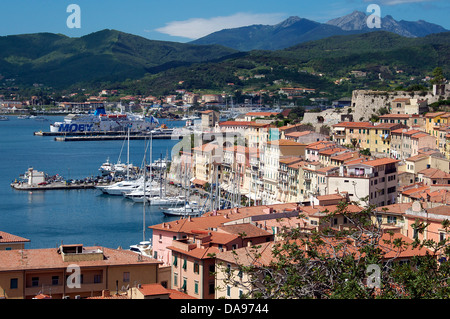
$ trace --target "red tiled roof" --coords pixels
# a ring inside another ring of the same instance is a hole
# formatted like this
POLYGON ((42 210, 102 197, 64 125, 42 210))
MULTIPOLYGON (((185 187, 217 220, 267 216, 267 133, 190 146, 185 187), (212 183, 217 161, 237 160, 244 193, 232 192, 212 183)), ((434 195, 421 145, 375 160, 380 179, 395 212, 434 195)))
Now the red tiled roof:
POLYGON ((30 240, 25 238, 10 234, 6 232, 0 231, 0 243, 4 243, 23 242, 30 242, 30 240))

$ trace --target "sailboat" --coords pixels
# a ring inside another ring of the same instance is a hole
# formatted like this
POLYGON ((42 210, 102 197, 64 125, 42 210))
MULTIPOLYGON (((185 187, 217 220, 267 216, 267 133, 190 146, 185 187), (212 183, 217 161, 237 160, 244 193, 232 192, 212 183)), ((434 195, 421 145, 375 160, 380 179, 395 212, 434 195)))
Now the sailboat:
MULTIPOLYGON (((143 227, 142 231, 143 235, 143 239, 139 244, 133 245, 130 246, 130 251, 136 252, 142 256, 144 256, 152 258, 152 241, 150 240, 146 240, 146 224, 145 220, 146 208, 145 210, 146 205, 144 201, 143 203, 143 227)), ((144 170, 143 176, 144 178, 144 186, 143 184, 144 197, 145 199, 146 181, 146 169, 145 162, 147 147, 145 148, 144 157, 144 166, 143 164, 144 170)))
POLYGON ((201 208, 196 201, 190 201, 190 197, 189 186, 186 180, 187 176, 187 170, 185 169, 184 183, 186 196, 181 207, 172 207, 164 209, 163 212, 166 216, 180 216, 184 217, 191 216, 200 216, 203 212, 202 206, 201 208))

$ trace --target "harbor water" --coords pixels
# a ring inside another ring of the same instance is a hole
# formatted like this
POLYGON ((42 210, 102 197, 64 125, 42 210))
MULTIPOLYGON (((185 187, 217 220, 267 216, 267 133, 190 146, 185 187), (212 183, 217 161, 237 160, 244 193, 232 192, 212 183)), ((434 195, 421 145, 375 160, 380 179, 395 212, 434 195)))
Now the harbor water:
MULTIPOLYGON (((66 179, 81 179, 92 176, 99 176, 99 166, 108 159, 114 163, 120 158, 122 163, 126 163, 128 153, 131 164, 140 167, 143 162, 146 146, 149 141, 141 140, 133 140, 129 142, 129 151, 127 142, 118 140, 108 141, 65 142, 55 141, 54 137, 38 136, 32 134, 37 131, 49 131, 50 123, 63 120, 62 116, 45 116, 47 120, 25 119, 9 116, 10 121, 0 121, 0 230, 9 233, 29 239, 30 243, 25 244, 25 248, 53 248, 62 244, 82 244, 86 246, 97 245, 110 248, 124 248, 150 238, 151 230, 147 230, 143 238, 144 215, 145 211, 145 227, 174 219, 165 216, 158 207, 147 206, 144 211, 142 203, 136 203, 121 196, 104 195, 97 189, 22 191, 11 188, 10 184, 31 167, 51 175, 58 174, 66 179)), ((172 149, 179 140, 164 139, 152 141, 152 160, 171 156, 172 149)), ((170 128, 184 126, 185 121, 160 121, 170 128)))

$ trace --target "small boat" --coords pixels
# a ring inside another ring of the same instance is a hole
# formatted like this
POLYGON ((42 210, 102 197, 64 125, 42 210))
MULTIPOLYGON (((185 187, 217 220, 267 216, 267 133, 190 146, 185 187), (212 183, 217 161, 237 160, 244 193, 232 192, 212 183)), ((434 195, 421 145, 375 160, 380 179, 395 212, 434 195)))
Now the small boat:
POLYGON ((0 116, 0 121, 9 121, 9 118, 6 116, 0 116))
POLYGON ((168 208, 162 211, 167 216, 187 216, 200 216, 202 213, 201 208, 199 207, 197 202, 190 202, 181 207, 168 208))
POLYGON ((128 168, 128 172, 131 172, 133 169, 133 164, 126 164, 122 163, 119 161, 115 164, 109 162, 109 158, 107 158, 107 161, 100 166, 99 171, 101 172, 102 176, 105 176, 113 174, 118 175, 126 175, 127 173, 127 166, 128 168))
POLYGON ((141 241, 139 244, 133 245, 130 246, 130 251, 140 254, 147 257, 152 257, 152 250, 151 241, 141 241))
POLYGON ((184 196, 172 197, 167 197, 153 196, 155 197, 151 197, 147 198, 149 205, 156 206, 175 206, 184 205, 186 201, 185 197, 184 196))
POLYGON ((42 116, 37 116, 33 118, 37 121, 48 121, 48 119, 42 116))
POLYGON ((112 185, 104 186, 96 186, 96 189, 100 189, 103 193, 111 195, 123 195, 123 192, 130 192, 134 190, 143 184, 143 179, 141 178, 137 180, 131 180, 121 181, 116 183, 112 185))

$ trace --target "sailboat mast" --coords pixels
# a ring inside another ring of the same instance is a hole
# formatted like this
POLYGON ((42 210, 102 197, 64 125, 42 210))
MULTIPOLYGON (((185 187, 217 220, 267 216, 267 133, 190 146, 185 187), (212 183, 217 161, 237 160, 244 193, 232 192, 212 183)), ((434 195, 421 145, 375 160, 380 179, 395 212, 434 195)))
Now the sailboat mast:
POLYGON ((129 150, 130 134, 130 130, 128 125, 128 132, 127 137, 128 141, 127 150, 127 180, 129 180, 129 150))

